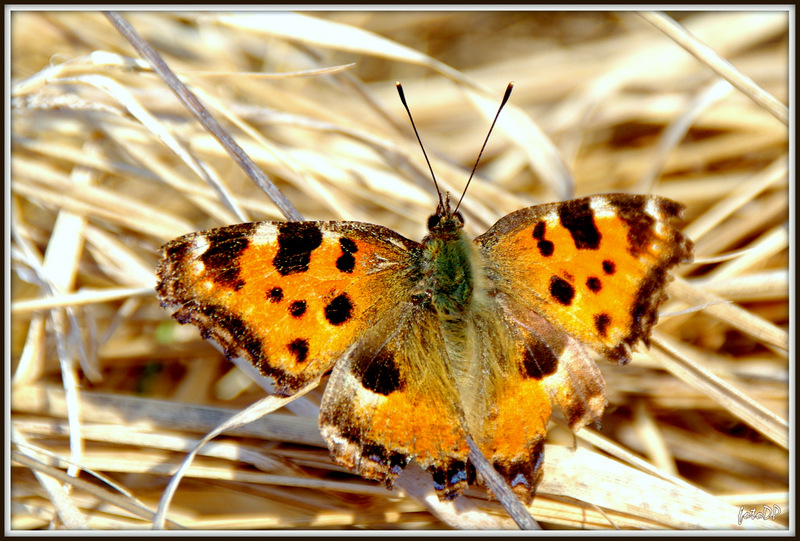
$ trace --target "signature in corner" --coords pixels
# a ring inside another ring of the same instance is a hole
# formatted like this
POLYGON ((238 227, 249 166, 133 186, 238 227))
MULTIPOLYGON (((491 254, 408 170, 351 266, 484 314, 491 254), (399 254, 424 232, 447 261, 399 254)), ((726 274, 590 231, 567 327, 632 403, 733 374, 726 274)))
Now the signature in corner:
POLYGON ((765 505, 763 507, 763 511, 758 511, 755 507, 749 510, 745 510, 744 506, 740 507, 738 515, 738 524, 741 525, 744 520, 769 520, 767 519, 775 520, 777 516, 782 512, 778 505, 769 506, 765 505))

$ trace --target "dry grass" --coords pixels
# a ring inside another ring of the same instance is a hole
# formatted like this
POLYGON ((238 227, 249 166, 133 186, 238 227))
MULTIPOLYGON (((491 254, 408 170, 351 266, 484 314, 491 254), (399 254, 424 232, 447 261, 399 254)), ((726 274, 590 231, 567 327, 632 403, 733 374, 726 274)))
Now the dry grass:
MULTIPOLYGON (((613 191, 652 192, 683 201, 698 263, 681 268, 652 347, 623 368, 600 361, 610 392, 602 433, 585 428, 578 436, 580 452, 571 453, 572 436, 558 425, 551 429, 544 481, 529 511, 545 528, 735 528, 738 510, 776 504, 784 511, 776 520, 748 520, 746 528, 786 527, 789 522, 789 257, 788 130, 781 117, 788 99, 788 13, 679 13, 677 20, 713 50, 696 58, 635 13, 347 13, 246 17, 206 13, 129 13, 126 17, 206 103, 306 219, 344 219, 380 223, 418 240, 436 203, 426 167, 395 92, 393 81, 401 80, 438 177, 451 192, 459 193, 503 90, 512 79, 517 85, 464 204, 473 235, 516 208, 550 200, 613 191), (721 82, 711 69, 723 69, 718 54, 764 89, 750 96, 721 82), (351 64, 346 70, 320 74, 313 70, 351 64)), ((169 478, 195 442, 229 416, 265 395, 192 328, 175 326, 152 293, 159 245, 179 234, 240 221, 283 219, 278 211, 176 100, 102 14, 92 13, 15 12, 11 16, 12 85, 10 386, 12 434, 11 529, 150 527, 169 478)), ((387 490, 333 467, 313 419, 319 388, 280 412, 213 440, 187 470, 166 513, 166 528, 387 528, 514 527, 501 507, 476 489, 459 514, 409 490, 387 490)))

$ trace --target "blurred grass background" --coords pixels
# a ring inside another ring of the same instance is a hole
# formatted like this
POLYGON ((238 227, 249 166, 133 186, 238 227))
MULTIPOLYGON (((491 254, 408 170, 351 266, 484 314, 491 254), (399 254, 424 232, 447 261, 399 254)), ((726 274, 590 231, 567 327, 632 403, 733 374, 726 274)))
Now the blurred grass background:
MULTIPOLYGON (((622 368, 600 360, 610 400, 601 432, 584 428, 576 440, 591 459, 575 465, 576 455, 546 454, 546 477, 529 511, 546 528, 691 528, 736 526, 738 510, 780 505, 778 520, 746 521, 746 527, 787 526, 789 514, 789 135, 784 119, 715 76, 718 59, 695 57, 634 12, 317 12, 303 13, 127 12, 126 18, 198 95, 306 219, 355 220, 382 224, 418 241, 436 201, 429 174, 394 87, 400 80, 441 186, 459 195, 507 84, 516 85, 463 204, 470 234, 479 234, 501 216, 523 206, 603 192, 656 193, 686 204, 687 233, 695 240, 697 263, 680 268, 656 334, 656 346, 622 368), (638 486, 599 470, 609 454, 629 464, 640 458, 638 486), (671 507, 681 498, 668 487, 703 490, 689 509, 671 507)), ((10 312, 11 529, 148 528, 170 476, 195 441, 231 414, 265 395, 195 330, 175 324, 154 298, 154 273, 160 244, 184 233, 247 220, 283 220, 279 212, 138 57, 104 15, 90 12, 12 11, 11 15, 10 312), (221 202, 226 191, 239 211, 221 202)), ((322 386, 293 406, 240 433, 217 438, 194 462, 169 508, 167 527, 202 529, 301 528, 433 529, 482 526, 472 516, 453 521, 435 503, 367 482, 332 465, 312 417, 322 386)), ((670 12, 670 16, 779 102, 789 103, 789 14, 766 12, 670 12)), ((468 494, 494 527, 513 527, 502 509, 477 487, 468 494)), ((553 445, 572 446, 573 436, 556 422, 548 435, 553 445)))

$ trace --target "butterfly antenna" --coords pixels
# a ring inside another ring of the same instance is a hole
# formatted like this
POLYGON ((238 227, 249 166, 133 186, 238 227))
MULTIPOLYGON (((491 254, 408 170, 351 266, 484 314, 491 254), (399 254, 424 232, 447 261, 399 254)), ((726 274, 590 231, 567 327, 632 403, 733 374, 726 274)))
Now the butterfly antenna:
POLYGON ((453 212, 455 214, 459 207, 464 197, 476 170, 493 129, 496 123, 500 113, 509 99, 515 82, 510 82, 508 85, 501 103, 496 114, 485 139, 471 172, 466 185, 458 202, 453 212))
POLYGON ((442 194, 438 186, 438 182, 437 181, 423 144, 406 101, 402 87, 401 82, 396 82, 396 87, 400 97, 401 101, 405 108, 409 117, 412 127, 417 138, 430 171, 439 200, 438 209, 444 209, 444 204, 442 198, 442 194))

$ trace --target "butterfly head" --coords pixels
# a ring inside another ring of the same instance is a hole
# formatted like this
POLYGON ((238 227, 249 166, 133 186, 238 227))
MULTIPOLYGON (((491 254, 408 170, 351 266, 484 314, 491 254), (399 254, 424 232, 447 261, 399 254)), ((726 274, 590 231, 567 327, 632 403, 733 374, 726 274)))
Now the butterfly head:
POLYGON ((449 194, 445 194, 438 204, 436 213, 429 217, 427 223, 428 230, 431 232, 450 232, 457 231, 463 228, 464 222, 463 215, 456 209, 451 211, 450 204, 449 194))

